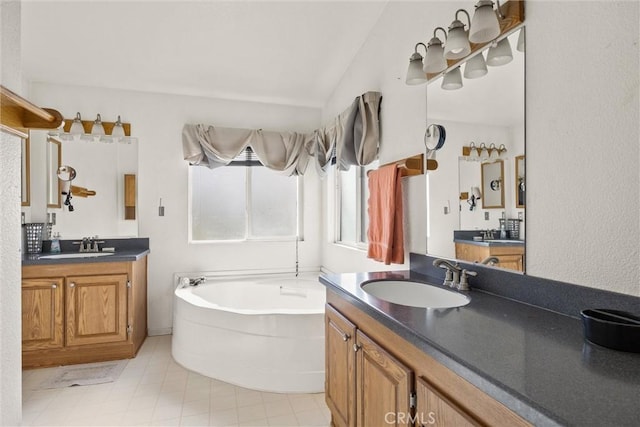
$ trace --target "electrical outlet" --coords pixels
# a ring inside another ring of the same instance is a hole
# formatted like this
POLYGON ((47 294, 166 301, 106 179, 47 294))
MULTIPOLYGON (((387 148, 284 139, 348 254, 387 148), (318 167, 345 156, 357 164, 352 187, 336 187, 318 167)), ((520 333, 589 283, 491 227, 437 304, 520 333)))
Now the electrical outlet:
POLYGON ((490 220, 490 214, 489 212, 485 212, 484 215, 484 219, 486 220, 490 220))
POLYGON ((521 222, 523 219, 523 212, 518 212, 518 218, 521 222))

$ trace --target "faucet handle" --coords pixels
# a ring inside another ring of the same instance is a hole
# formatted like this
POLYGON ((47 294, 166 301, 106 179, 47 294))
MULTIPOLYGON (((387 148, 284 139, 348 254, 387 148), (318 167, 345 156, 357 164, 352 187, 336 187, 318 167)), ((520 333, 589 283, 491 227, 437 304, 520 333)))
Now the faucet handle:
POLYGON ((458 286, 457 285, 458 290, 465 291, 469 291, 468 276, 477 276, 477 272, 465 269, 462 269, 460 280, 458 286))

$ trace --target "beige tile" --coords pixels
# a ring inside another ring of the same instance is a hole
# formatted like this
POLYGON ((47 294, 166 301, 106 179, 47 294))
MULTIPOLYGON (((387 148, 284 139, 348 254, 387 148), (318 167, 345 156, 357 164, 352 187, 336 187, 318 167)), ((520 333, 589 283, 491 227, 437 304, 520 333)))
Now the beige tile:
POLYGON ((293 409, 290 404, 288 399, 281 400, 273 401, 264 404, 266 412, 268 418, 272 418, 277 416, 288 415, 294 415, 293 409))
POLYGON ((210 402, 208 398, 204 400, 199 400, 187 402, 183 403, 182 408, 182 417, 189 416, 193 415, 206 414, 208 419, 210 408, 210 402))
POLYGON ((263 419, 267 419, 266 411, 265 407, 263 403, 259 403, 253 405, 238 407, 238 420, 240 423, 257 420, 263 419))
POLYGON ((237 409, 233 408, 229 409, 217 411, 212 411, 210 415, 209 422, 211 426, 223 426, 238 425, 238 414, 237 409))
POLYGON ((250 406, 263 403, 262 393, 258 391, 255 391, 242 388, 236 388, 236 395, 237 403, 238 407, 250 406))
POLYGON ((275 417, 269 417, 268 420, 269 426, 278 427, 295 427, 299 426, 296 416, 293 414, 289 414, 287 415, 283 415, 275 417))
POLYGON ((224 394, 210 397, 211 407, 212 410, 222 410, 234 408, 237 408, 237 402, 236 398, 235 394, 224 394))
POLYGON ((180 426, 209 426, 209 413, 205 414, 201 414, 185 416, 183 415, 180 422, 180 426))
POLYGON ((299 412, 319 409, 319 406, 315 398, 311 395, 289 395, 289 400, 294 412, 299 412))
POLYGON ((318 408, 313 410, 298 412, 295 414, 297 419, 300 426, 329 426, 330 422, 326 419, 325 415, 322 410, 318 408))
POLYGON ((180 426, 180 423, 181 419, 179 418, 171 418, 173 419, 160 420, 156 420, 151 422, 150 425, 153 426, 174 427, 180 426))
POLYGON ((255 420, 243 422, 239 423, 239 426, 246 427, 244 426, 259 427, 267 427, 269 426, 268 421, 267 419, 262 419, 258 420, 255 420))
POLYGON ((136 425, 140 423, 146 422, 150 422, 152 419, 154 411, 154 407, 148 407, 144 408, 140 408, 130 409, 125 412, 122 419, 122 423, 128 425, 136 425))

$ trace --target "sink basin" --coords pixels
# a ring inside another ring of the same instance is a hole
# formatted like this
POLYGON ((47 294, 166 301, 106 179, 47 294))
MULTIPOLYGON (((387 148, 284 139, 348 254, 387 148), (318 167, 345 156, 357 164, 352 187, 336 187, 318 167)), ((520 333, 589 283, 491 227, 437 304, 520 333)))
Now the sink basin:
POLYGON ((39 255, 38 259, 55 259, 76 258, 86 258, 99 257, 113 255, 115 254, 113 253, 97 252, 99 253, 76 253, 56 254, 40 256, 39 255))
POLYGON ((418 282, 397 280, 373 280, 365 283, 361 285, 362 289, 367 293, 382 300, 396 304, 414 307, 429 308, 450 308, 464 306, 470 302, 470 298, 463 294, 443 288, 418 282))

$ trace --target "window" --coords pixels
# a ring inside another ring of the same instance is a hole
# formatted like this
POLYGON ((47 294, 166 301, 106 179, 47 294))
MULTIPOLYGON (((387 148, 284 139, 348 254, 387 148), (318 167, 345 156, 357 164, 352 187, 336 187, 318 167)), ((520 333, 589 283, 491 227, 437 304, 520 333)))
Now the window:
POLYGON ((190 231, 191 241, 267 240, 294 239, 298 235, 299 225, 299 177, 287 177, 261 166, 228 166, 211 169, 200 167, 190 167, 191 190, 190 195, 191 218, 190 231))
POLYGON ((368 220, 367 206, 369 193, 368 187, 367 172, 378 167, 378 160, 369 165, 360 167, 352 166, 348 171, 340 171, 336 170, 336 241, 342 244, 364 248, 368 242, 367 238, 368 220))

